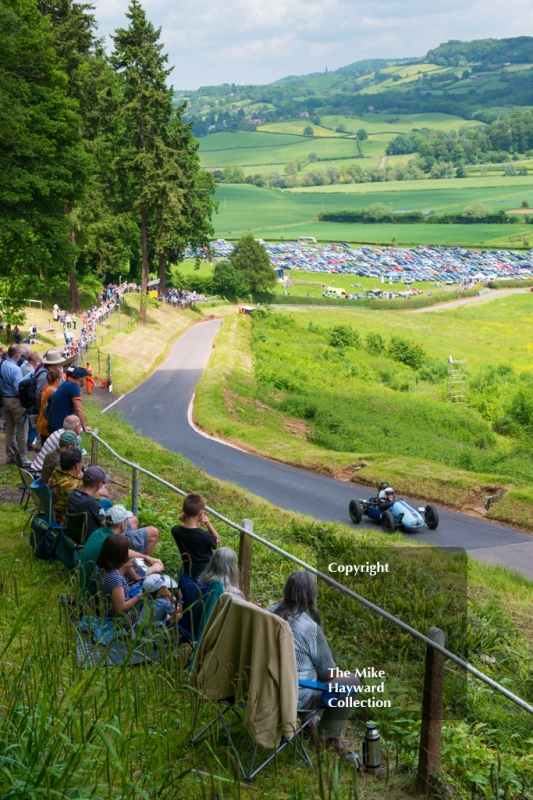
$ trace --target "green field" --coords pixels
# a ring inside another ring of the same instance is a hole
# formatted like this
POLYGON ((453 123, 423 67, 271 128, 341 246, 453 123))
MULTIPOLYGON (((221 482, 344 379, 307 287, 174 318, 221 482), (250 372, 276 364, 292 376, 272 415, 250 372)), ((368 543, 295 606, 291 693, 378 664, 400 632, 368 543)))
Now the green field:
POLYGON ((458 211, 476 202, 497 208, 518 209, 522 200, 528 198, 533 206, 533 178, 490 179, 490 186, 483 184, 481 179, 350 185, 362 191, 323 191, 329 188, 336 189, 340 187, 316 187, 322 191, 285 191, 264 189, 247 185, 221 185, 217 187, 216 198, 219 202, 219 211, 214 220, 216 237, 235 238, 249 232, 266 239, 294 239, 300 236, 313 236, 322 241, 344 241, 391 244, 394 238, 398 245, 423 243, 444 244, 461 244, 467 246, 514 246, 509 237, 528 235, 533 229, 526 224, 506 225, 474 224, 470 225, 386 224, 317 223, 316 216, 322 210, 358 210, 378 202, 393 203, 393 210, 411 210, 458 211), (382 196, 386 189, 386 199, 382 196))
POLYGON ((490 513, 496 518, 532 527, 531 517, 533 469, 529 455, 533 428, 533 406, 530 399, 533 376, 532 295, 523 294, 480 305, 471 305, 425 314, 389 312, 304 310, 267 313, 266 317, 240 323, 226 320, 213 368, 220 384, 220 360, 226 358, 226 374, 217 390, 208 372, 199 389, 199 422, 210 431, 278 459, 348 477, 350 467, 362 460, 368 463, 357 477, 371 482, 386 477, 403 491, 457 505, 481 501, 484 487, 511 484, 517 489, 490 513), (448 402, 447 356, 467 361, 467 407, 448 402), (413 365, 400 361, 388 347, 395 336, 422 349, 413 365), (332 329, 341 324, 356 336, 351 346, 343 347, 331 345, 332 329), (233 398, 225 413, 212 397, 217 391, 233 398), (255 369, 246 375, 237 365, 250 362, 250 355, 255 369), (216 411, 209 419, 203 391, 216 411))
MULTIPOLYGON (((281 133, 293 133, 310 123, 318 136, 325 135, 321 132, 325 129, 334 129, 341 123, 345 125, 347 133, 355 133, 362 128, 369 134, 383 133, 394 134, 408 132, 414 129, 424 127, 439 130, 457 130, 462 127, 483 126, 480 121, 469 120, 453 115, 437 113, 405 114, 400 115, 392 113, 383 114, 367 113, 363 115, 355 116, 334 115, 330 116, 321 116, 321 126, 315 126, 310 120, 281 122, 261 126, 259 130, 277 131, 281 133)), ((326 135, 331 135, 333 131, 328 131, 326 135)), ((425 65, 416 65, 421 68, 425 65)))
MULTIPOLYGON (((288 161, 296 159, 306 163, 310 152, 315 152, 323 163, 337 159, 360 158, 360 152, 353 135, 363 127, 370 137, 359 144, 364 159, 360 162, 363 167, 378 166, 367 159, 380 159, 384 156, 388 142, 398 133, 410 131, 414 128, 428 127, 439 130, 455 130, 464 126, 483 125, 478 121, 467 121, 459 117, 443 114, 425 114, 394 116, 370 114, 360 117, 331 116, 323 118, 323 126, 314 125, 306 118, 263 125, 255 132, 240 132, 214 133, 200 139, 200 154, 202 167, 222 167, 226 164, 238 164, 264 172, 274 170, 283 171, 283 167, 288 161), (314 137, 303 136, 303 130, 309 124, 313 127, 314 137), (346 133, 336 133, 335 128, 342 123, 346 128, 346 133)), ((319 165, 312 163, 303 168, 312 169, 319 165)))

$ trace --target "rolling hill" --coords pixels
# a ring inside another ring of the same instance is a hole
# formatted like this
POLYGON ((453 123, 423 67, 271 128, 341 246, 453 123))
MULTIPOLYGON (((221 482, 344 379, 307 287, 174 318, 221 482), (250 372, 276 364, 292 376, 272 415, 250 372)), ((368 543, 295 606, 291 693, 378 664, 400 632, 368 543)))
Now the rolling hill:
POLYGON ((429 51, 425 56, 407 59, 371 59, 357 61, 333 71, 318 72, 299 77, 290 76, 267 85, 246 85, 226 84, 202 87, 194 92, 176 91, 176 103, 188 102, 187 117, 194 121, 194 132, 198 136, 220 131, 254 130, 258 125, 274 123, 282 120, 307 118, 316 125, 322 116, 359 115, 368 113, 405 114, 444 113, 487 122, 506 117, 518 107, 533 106, 533 36, 508 39, 485 39, 469 42, 451 41, 429 51))

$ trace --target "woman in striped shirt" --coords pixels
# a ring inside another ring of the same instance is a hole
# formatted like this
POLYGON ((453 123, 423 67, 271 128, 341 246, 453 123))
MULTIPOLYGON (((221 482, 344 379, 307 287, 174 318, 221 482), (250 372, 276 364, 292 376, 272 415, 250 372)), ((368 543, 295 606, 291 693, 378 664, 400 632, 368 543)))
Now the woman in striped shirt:
POLYGON ((128 565, 129 561, 128 551, 129 547, 128 539, 122 534, 112 534, 106 538, 102 545, 97 561, 96 583, 103 600, 105 617, 110 619, 120 615, 127 614, 145 598, 144 590, 131 598, 129 592, 129 584, 124 576, 124 572, 128 565))

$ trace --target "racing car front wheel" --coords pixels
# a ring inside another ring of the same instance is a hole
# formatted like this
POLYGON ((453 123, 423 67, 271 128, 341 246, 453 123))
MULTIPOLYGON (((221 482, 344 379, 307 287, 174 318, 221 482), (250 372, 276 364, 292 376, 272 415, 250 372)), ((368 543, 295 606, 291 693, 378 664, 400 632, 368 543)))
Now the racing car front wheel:
POLYGON ((427 525, 429 529, 433 530, 437 528, 439 524, 439 518, 437 510, 434 506, 430 505, 426 505, 425 510, 425 520, 427 525))
POLYGON ((352 500, 349 504, 349 514, 351 519, 353 523, 358 524, 361 522, 362 517, 363 513, 360 505, 357 500, 352 500))
POLYGON ((380 521, 383 532, 395 532, 396 528, 396 523, 394 515, 390 511, 386 510, 381 513, 380 521))

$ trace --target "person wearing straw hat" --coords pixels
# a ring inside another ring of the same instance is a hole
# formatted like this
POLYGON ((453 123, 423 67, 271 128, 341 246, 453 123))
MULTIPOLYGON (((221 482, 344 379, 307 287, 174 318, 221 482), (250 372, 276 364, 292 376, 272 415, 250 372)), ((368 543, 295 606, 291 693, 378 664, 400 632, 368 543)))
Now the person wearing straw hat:
POLYGON ((48 367, 55 367, 66 366, 72 363, 75 357, 64 358, 57 349, 50 349, 44 353, 40 363, 35 369, 36 381, 36 407, 40 409, 41 403, 41 398, 42 392, 46 385, 47 379, 48 367))

